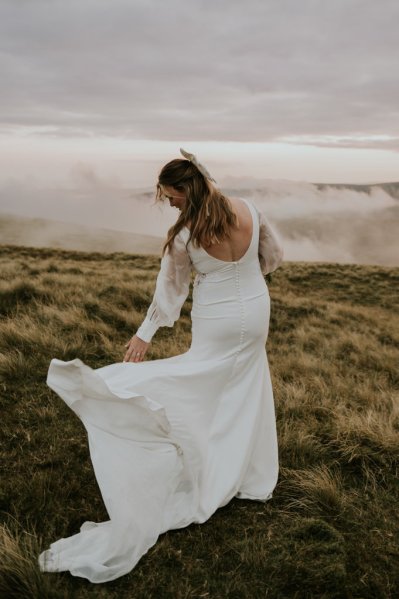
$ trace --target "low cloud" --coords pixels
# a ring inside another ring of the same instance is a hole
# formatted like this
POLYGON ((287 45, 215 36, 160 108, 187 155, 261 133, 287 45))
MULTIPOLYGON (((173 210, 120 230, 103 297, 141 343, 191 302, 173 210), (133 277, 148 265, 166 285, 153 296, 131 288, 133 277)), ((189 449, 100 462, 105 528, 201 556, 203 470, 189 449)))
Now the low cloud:
MULTIPOLYGON (((399 239, 397 233, 399 221, 399 183, 373 185, 326 185, 280 180, 256 180, 251 178, 226 177, 221 189, 229 197, 237 196, 250 199, 268 218, 280 236, 284 246, 286 260, 320 261, 390 265, 399 265, 399 239)), ((91 229, 101 228, 114 229, 116 237, 119 231, 155 236, 164 238, 168 227, 177 219, 178 210, 167 205, 154 204, 154 188, 130 189, 122 187, 116 178, 101 176, 90 164, 78 163, 69 171, 70 187, 43 188, 34 178, 21 180, 10 179, 0 187, 0 212, 33 217, 39 217, 71 223, 91 229)), ((43 246, 54 237, 54 230, 42 228, 43 246)), ((29 245, 28 240, 21 239, 20 243, 29 245)), ((103 249, 109 251, 109 242, 103 249)), ((141 250, 148 251, 147 246, 141 250)))

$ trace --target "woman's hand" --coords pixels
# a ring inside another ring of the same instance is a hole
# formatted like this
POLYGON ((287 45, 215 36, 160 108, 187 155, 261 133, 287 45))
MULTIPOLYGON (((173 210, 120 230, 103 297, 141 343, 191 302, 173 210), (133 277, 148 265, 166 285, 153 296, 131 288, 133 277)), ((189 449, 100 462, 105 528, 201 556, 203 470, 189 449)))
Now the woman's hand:
POLYGON ((124 346, 128 348, 124 357, 124 362, 138 362, 143 361, 144 356, 151 342, 146 342, 141 339, 135 335, 132 337, 124 346))

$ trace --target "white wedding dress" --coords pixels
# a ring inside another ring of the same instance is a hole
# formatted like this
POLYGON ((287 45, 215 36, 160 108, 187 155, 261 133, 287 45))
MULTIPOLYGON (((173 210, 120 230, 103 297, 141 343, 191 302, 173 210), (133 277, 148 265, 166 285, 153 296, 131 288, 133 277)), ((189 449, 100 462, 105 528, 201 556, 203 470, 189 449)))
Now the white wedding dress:
POLYGON ((220 260, 187 242, 189 230, 184 227, 175 239, 173 250, 162 258, 153 299, 145 319, 136 334, 148 342, 160 326, 173 326, 189 291, 192 267, 196 272, 193 285, 192 324, 192 344, 187 352, 173 357, 139 362, 121 362, 93 369, 77 358, 66 362, 55 358, 50 361, 47 383, 81 419, 87 431, 90 454, 96 478, 110 519, 102 523, 85 522, 78 533, 52 543, 38 558, 41 570, 50 572, 69 571, 94 583, 109 581, 128 573, 154 544, 161 533, 208 520, 218 508, 227 504, 233 497, 263 501, 270 499, 278 478, 278 450, 273 393, 265 345, 267 340, 270 310, 269 290, 263 275, 276 269, 282 261, 283 253, 281 242, 264 215, 251 201, 242 198, 250 209, 253 219, 252 241, 242 259, 231 262, 220 260))

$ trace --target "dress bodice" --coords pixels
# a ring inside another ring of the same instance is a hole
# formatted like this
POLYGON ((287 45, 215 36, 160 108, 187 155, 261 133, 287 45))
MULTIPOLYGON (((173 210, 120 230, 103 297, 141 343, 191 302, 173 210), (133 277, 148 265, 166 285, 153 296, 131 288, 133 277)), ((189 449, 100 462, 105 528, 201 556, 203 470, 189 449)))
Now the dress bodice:
POLYGON ((252 202, 244 198, 239 198, 247 203, 252 216, 253 226, 251 242, 246 252, 238 261, 226 261, 212 256, 202 247, 197 248, 189 241, 190 231, 184 226, 175 237, 171 251, 165 253, 161 260, 161 266, 157 278, 155 292, 145 318, 135 335, 148 342, 160 326, 172 326, 179 316, 181 308, 189 292, 192 269, 196 272, 193 287, 193 302, 203 304, 214 301, 223 296, 234 297, 238 290, 246 296, 264 293, 265 283, 263 275, 273 271, 281 264, 283 256, 282 245, 264 214, 260 212, 252 202), (203 283, 200 288, 198 283, 203 283))

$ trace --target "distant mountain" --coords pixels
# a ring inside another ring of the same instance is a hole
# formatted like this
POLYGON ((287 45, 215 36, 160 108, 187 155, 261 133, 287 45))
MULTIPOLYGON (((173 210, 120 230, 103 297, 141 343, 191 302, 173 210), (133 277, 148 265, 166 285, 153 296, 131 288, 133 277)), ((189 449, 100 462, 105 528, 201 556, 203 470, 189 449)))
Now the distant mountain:
POLYGON ((374 189, 379 188, 386 192, 387 194, 396 199, 399 199, 399 182, 389 182, 387 183, 379 183, 366 185, 364 184, 319 184, 315 183, 316 187, 320 190, 330 187, 340 189, 349 189, 355 191, 362 192, 370 194, 374 189))
POLYGON ((395 199, 399 199, 399 182, 372 183, 368 184, 334 183, 316 183, 301 181, 297 181, 282 179, 262 179, 251 177, 227 176, 223 179, 221 187, 224 194, 231 195, 237 192, 251 194, 255 192, 261 192, 265 190, 284 190, 292 188, 300 188, 313 187, 320 191, 330 188, 334 188, 342 190, 350 190, 370 194, 379 188, 395 199))
POLYGON ((110 229, 93 227, 42 218, 31 218, 3 213, 0 217, 0 244, 8 244, 38 247, 49 247, 87 251, 96 251, 108 253, 117 252, 122 252, 144 254, 159 254, 163 243, 163 238, 144 234, 132 233, 110 229))

